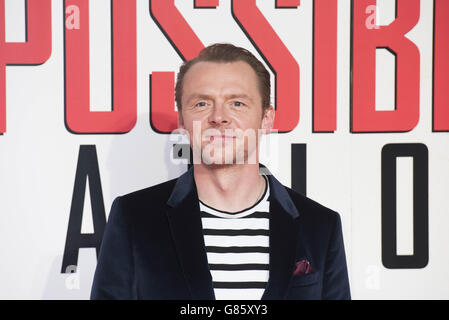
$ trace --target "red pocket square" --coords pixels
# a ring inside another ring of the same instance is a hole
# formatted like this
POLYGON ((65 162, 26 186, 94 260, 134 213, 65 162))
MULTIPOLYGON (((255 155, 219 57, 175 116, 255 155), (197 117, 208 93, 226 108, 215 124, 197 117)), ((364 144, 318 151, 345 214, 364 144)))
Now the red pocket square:
POLYGON ((296 262, 295 269, 293 273, 293 275, 304 274, 312 273, 313 271, 312 267, 310 263, 307 259, 306 259, 296 262))

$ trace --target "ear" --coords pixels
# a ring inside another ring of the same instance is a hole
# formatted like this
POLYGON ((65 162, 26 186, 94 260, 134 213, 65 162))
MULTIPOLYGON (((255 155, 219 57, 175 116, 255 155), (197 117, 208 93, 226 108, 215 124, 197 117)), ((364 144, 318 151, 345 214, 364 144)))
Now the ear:
POLYGON ((187 130, 185 128, 183 119, 182 114, 180 109, 178 112, 177 124, 177 128, 172 132, 177 133, 183 135, 187 133, 187 130))
POLYGON ((262 119, 261 128, 264 134, 269 134, 271 131, 274 125, 275 113, 273 106, 269 106, 268 108, 264 110, 264 114, 262 119))
POLYGON ((184 123, 182 115, 182 113, 181 109, 178 108, 178 119, 177 123, 178 125, 178 129, 185 129, 184 127, 184 123))

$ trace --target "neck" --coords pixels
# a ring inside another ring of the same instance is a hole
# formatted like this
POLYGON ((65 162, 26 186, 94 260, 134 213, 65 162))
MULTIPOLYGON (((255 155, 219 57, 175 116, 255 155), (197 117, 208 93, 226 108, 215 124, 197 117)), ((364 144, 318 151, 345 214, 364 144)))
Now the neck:
POLYGON ((194 165, 194 176, 199 198, 205 204, 219 210, 231 212, 237 212, 245 209, 257 202, 262 194, 265 187, 265 179, 259 174, 259 164, 245 164, 216 166, 200 164, 194 165))

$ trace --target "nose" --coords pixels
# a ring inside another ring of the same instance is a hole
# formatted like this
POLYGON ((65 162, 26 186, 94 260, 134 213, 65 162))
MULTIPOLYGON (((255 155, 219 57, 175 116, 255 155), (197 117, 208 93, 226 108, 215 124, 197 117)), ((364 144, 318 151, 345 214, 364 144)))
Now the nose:
POLYGON ((214 125, 217 126, 223 125, 227 125, 230 123, 230 119, 227 115, 226 111, 221 103, 216 103, 211 111, 210 115, 209 116, 209 123, 214 125))

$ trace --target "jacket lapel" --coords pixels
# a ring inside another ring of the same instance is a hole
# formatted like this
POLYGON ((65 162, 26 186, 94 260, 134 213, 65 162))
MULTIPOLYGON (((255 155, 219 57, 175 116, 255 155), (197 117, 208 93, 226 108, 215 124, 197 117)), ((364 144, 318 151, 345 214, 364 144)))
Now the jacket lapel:
POLYGON ((288 288, 289 283, 293 273, 298 240, 298 232, 299 226, 298 221, 299 213, 293 203, 284 186, 271 175, 268 175, 270 184, 270 194, 269 198, 270 204, 270 218, 269 225, 270 229, 269 240, 270 249, 269 258, 269 278, 266 289, 263 294, 262 299, 272 300, 285 298, 288 288))
MULTIPOLYGON (((167 216, 178 256, 185 278, 193 299, 215 299, 211 274, 209 270, 203 234, 196 186, 194 180, 192 167, 184 174, 179 177, 167 203, 168 207, 167 216)), ((269 224, 270 228, 269 241, 270 248, 269 257, 269 279, 262 298, 272 300, 285 298, 290 280, 293 273, 298 242, 298 232, 299 226, 298 221, 299 213, 283 185, 268 172, 268 179, 270 186, 270 219, 269 224)))
POLYGON ((193 299, 215 299, 213 288, 212 278, 209 269, 202 230, 197 191, 193 176, 193 167, 184 174, 179 177, 167 203, 169 207, 167 214, 169 223, 177 254, 188 286, 193 299))

